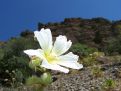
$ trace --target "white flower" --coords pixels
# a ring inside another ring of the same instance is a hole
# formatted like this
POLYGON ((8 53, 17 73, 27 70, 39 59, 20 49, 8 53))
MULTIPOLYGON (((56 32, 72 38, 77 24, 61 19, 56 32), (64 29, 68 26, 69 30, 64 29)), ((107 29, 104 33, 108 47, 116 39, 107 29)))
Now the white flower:
POLYGON ((56 39, 54 44, 53 46, 52 35, 50 29, 45 29, 43 28, 39 31, 35 31, 34 34, 38 41, 41 47, 41 49, 33 50, 35 49, 24 50, 24 54, 25 53, 30 56, 30 57, 35 56, 40 58, 40 62, 42 59, 41 67, 44 67, 48 69, 62 71, 60 72, 68 73, 69 71, 70 70, 64 67, 66 67, 75 69, 79 69, 83 68, 83 65, 78 63, 77 60, 78 62, 78 56, 73 54, 74 53, 70 52, 69 53, 64 55, 65 51, 66 53, 71 46, 72 44, 73 43, 69 40, 68 42, 66 36, 59 35, 56 39))

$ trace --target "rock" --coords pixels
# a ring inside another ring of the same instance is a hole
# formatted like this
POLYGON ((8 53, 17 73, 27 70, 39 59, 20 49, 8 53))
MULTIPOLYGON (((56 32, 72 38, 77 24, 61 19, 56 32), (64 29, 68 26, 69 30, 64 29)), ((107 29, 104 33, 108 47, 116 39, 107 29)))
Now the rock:
POLYGON ((100 56, 96 58, 96 62, 97 61, 101 64, 111 64, 111 59, 110 61, 107 57, 103 56, 100 56))

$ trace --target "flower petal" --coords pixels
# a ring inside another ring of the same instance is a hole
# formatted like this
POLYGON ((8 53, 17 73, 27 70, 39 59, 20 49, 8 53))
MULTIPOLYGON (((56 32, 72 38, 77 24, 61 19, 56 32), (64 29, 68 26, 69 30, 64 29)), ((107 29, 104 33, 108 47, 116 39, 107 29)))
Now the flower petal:
POLYGON ((36 56, 40 58, 42 57, 43 53, 44 52, 40 49, 34 50, 35 49, 30 49, 28 50, 24 50, 24 53, 28 54, 27 55, 31 57, 32 56, 36 56))
POLYGON ((73 54, 71 51, 70 53, 69 53, 65 55, 60 56, 58 61, 57 62, 58 65, 60 65, 71 68, 75 69, 79 69, 83 68, 83 65, 78 63, 77 60, 78 62, 78 56, 73 54))
POLYGON ((59 58, 67 61, 73 61, 77 62, 79 57, 79 56, 76 55, 71 52, 70 52, 67 54, 59 56, 59 58))
POLYGON ((45 60, 44 59, 41 66, 48 69, 62 71, 60 72, 68 73, 69 71, 69 69, 62 67, 56 64, 51 64, 49 63, 45 60))
POLYGON ((68 42, 66 36, 63 36, 61 35, 57 37, 55 43, 54 44, 54 48, 53 46, 52 52, 58 55, 58 56, 61 55, 67 51, 71 46, 72 42, 69 40, 68 42))
POLYGON ((43 28, 39 31, 35 31, 34 34, 38 41, 41 47, 44 51, 50 52, 52 48, 52 35, 50 29, 45 29, 43 28))

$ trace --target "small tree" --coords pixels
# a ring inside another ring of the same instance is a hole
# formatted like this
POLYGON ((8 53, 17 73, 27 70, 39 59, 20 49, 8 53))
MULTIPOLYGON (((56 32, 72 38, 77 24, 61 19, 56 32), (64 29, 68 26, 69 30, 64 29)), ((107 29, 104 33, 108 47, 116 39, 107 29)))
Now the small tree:
POLYGON ((94 42, 98 44, 100 44, 102 41, 102 37, 100 33, 100 31, 97 31, 95 34, 94 42))

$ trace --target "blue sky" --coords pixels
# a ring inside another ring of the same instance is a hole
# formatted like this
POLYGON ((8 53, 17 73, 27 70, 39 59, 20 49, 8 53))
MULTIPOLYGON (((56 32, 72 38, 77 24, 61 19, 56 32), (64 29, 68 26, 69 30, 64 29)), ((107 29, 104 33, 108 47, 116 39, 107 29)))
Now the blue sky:
POLYGON ((63 18, 76 17, 86 18, 103 17, 112 20, 120 20, 121 18, 121 0, 0 0, 0 40, 7 40, 11 37, 18 36, 20 32, 26 29, 30 29, 33 31, 37 29, 37 23, 40 22, 44 23, 51 22, 57 22, 62 21, 65 19, 63 18))

